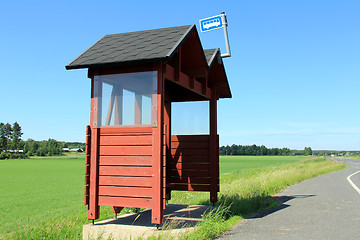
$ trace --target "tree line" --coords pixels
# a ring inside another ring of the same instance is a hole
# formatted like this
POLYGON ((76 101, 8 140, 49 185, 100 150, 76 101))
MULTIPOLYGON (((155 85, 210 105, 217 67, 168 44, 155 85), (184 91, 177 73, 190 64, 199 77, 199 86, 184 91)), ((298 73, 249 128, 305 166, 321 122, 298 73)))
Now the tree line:
POLYGON ((0 125, 0 154, 2 154, 14 149, 22 149, 24 145, 23 141, 21 139, 22 134, 23 134, 21 130, 21 126, 16 122, 12 125, 8 123, 5 124, 1 122, 0 125))
POLYGON ((16 121, 14 124, 5 123, 0 123, 0 159, 7 159, 24 158, 32 156, 47 156, 62 155, 62 148, 80 148, 85 149, 85 144, 78 142, 62 142, 52 139, 45 140, 41 141, 37 141, 30 139, 24 141, 20 138, 23 135, 21 127, 16 121))
POLYGON ((260 156, 264 156, 268 155, 273 156, 283 156, 304 155, 312 155, 312 151, 311 147, 305 147, 304 150, 291 150, 288 148, 268 148, 263 145, 259 146, 255 145, 256 144, 250 145, 240 145, 232 144, 234 145, 221 146, 219 149, 219 154, 222 155, 241 155, 260 156))

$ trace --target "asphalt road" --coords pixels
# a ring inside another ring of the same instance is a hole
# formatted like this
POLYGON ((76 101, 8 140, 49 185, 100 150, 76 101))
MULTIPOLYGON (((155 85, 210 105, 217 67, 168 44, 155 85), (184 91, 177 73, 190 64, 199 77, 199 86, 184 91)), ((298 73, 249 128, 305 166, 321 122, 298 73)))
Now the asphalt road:
POLYGON ((294 185, 287 188, 277 197, 282 204, 277 208, 271 211, 261 213, 253 217, 243 220, 231 230, 227 232, 217 239, 254 239, 258 240, 265 239, 273 240, 288 239, 314 239, 318 240, 327 239, 360 239, 360 161, 358 160, 335 158, 328 158, 335 161, 341 161, 348 165, 348 169, 342 170, 313 178, 294 185))

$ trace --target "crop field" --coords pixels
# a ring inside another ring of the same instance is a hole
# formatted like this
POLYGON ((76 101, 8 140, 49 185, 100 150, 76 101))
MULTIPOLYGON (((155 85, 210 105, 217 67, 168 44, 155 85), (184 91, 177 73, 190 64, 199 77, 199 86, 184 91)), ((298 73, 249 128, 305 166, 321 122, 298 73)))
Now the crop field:
MULTIPOLYGON (((87 210, 83 203, 84 179, 84 154, 70 154, 62 157, 49 157, 15 160, 0 160, 0 167, 0 239, 23 239, 27 238, 38 239, 81 239, 82 225, 90 222, 87 218, 87 210)), ((292 163, 303 161, 306 157, 262 157, 233 156, 229 157, 220 157, 221 182, 226 185, 231 179, 229 172, 243 169, 242 175, 254 172, 256 168, 267 166, 285 166, 292 163)), ((171 203, 189 203, 189 199, 193 199, 191 204, 207 203, 204 199, 208 199, 208 193, 200 194, 198 201, 186 192, 174 192, 171 203)), ((101 208, 101 220, 113 216, 110 207, 101 208)))

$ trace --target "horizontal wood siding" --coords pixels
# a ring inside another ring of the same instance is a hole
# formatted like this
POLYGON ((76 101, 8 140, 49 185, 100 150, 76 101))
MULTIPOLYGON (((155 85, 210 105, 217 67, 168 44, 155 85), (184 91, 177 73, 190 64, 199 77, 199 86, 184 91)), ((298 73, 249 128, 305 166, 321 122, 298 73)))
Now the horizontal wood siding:
POLYGON ((171 138, 171 156, 170 167, 170 178, 168 186, 173 190, 194 191, 210 191, 210 181, 211 177, 216 177, 218 182, 218 176, 210 176, 210 151, 209 147, 210 137, 209 135, 173 135, 171 138))
POLYGON ((152 164, 152 157, 150 156, 100 156, 99 159, 99 164, 105 166, 119 165, 124 166, 151 166, 152 164))
POLYGON ((99 161, 99 204, 103 206, 132 207, 143 208, 150 208, 152 196, 152 128, 143 127, 137 128, 101 128, 100 132, 99 161))
POLYGON ((122 146, 118 145, 114 146, 104 146, 100 145, 100 156, 151 156, 152 154, 152 149, 151 145, 147 146, 122 146))
POLYGON ((147 167, 127 166, 100 166, 99 169, 99 175, 102 176, 128 176, 137 177, 146 176, 151 177, 152 173, 151 167, 147 167))
POLYGON ((152 185, 152 181, 151 177, 147 177, 119 176, 100 176, 99 181, 99 185, 104 186, 120 186, 139 187, 151 187, 152 185))
POLYGON ((147 198, 151 198, 152 190, 151 188, 128 187, 106 186, 99 186, 99 195, 104 196, 108 196, 127 197, 134 197, 147 198))
POLYGON ((99 205, 102 206, 122 206, 138 208, 151 208, 152 206, 152 202, 150 198, 136 198, 124 197, 104 196, 99 196, 99 205))

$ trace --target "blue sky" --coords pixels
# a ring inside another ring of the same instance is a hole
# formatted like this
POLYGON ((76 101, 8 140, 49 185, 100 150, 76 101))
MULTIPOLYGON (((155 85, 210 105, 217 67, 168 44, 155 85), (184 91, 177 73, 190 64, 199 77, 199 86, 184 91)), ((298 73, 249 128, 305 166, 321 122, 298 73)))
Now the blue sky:
MULTIPOLYGON (((223 1, 179 1, 172 3, 168 1, 44 1, 14 1, 0 2, 0 71, 0 122, 19 122, 23 129, 23 139, 32 138, 38 140, 52 138, 65 141, 85 141, 85 126, 89 123, 90 109, 90 84, 86 70, 66 71, 64 66, 104 35, 109 34, 193 24, 198 25, 200 19, 226 12, 229 24, 228 28, 232 57, 223 59, 234 98, 221 100, 218 104, 218 131, 220 135, 220 144, 264 145, 268 147, 288 147, 292 149, 303 149, 306 145, 315 149, 360 150, 360 90, 360 1, 354 0, 293 0, 277 0, 269 1, 251 0, 223 1)), ((201 33, 200 37, 204 48, 220 48, 225 53, 223 30, 201 33)), ((194 112, 207 111, 207 106, 194 106, 194 112)), ((175 120, 177 125, 186 124, 186 120, 175 120)), ((203 131, 203 125, 199 124, 198 129, 189 129, 193 131, 203 131)))

